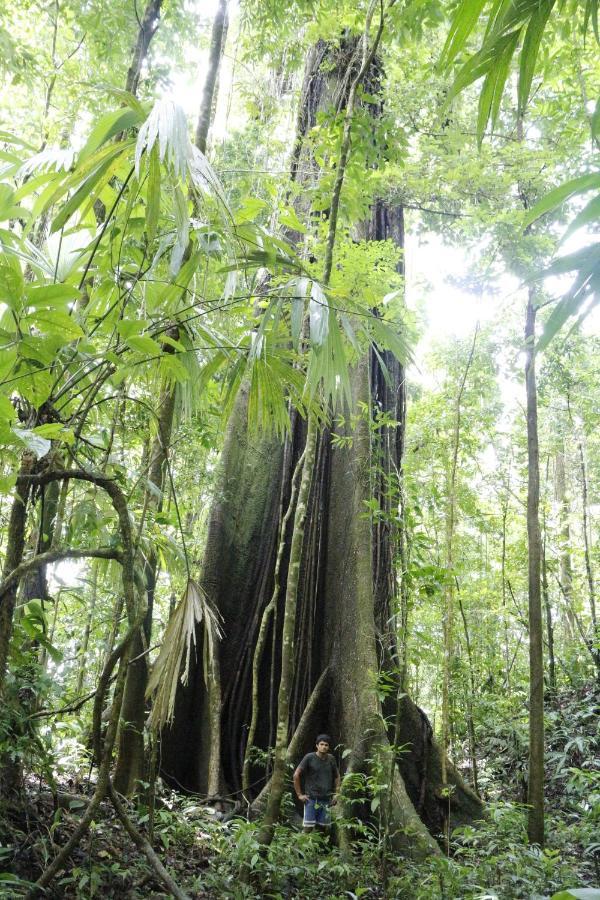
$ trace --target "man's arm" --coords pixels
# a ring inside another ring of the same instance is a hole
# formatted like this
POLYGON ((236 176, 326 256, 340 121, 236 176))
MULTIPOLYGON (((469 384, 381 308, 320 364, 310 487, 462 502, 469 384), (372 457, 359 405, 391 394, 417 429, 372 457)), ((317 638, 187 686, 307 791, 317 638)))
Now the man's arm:
POLYGON ((299 765, 294 772, 293 777, 293 782, 295 790, 297 796, 300 801, 305 802, 309 799, 307 795, 302 791, 301 782, 301 777, 303 771, 299 765))

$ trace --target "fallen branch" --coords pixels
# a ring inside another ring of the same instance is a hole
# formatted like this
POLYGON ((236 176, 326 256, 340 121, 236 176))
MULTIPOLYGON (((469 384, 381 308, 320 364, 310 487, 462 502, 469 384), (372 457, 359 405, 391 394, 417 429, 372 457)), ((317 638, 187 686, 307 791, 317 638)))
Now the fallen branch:
POLYGON ((110 779, 108 788, 110 799, 115 810, 125 829, 134 843, 144 854, 159 879, 177 900, 190 900, 190 897, 177 884, 164 866, 149 842, 135 826, 129 817, 110 779))

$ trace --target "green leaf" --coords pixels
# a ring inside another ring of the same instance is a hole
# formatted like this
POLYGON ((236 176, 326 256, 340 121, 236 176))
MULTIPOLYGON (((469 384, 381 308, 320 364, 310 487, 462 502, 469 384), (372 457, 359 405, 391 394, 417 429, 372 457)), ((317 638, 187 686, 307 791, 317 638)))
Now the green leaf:
POLYGON ((55 284, 27 286, 26 293, 27 306, 40 307, 52 307, 60 305, 65 306, 80 299, 81 293, 76 287, 66 284, 61 283, 55 284))
POLYGON ((296 349, 299 345, 304 315, 304 306, 310 283, 309 279, 305 278, 300 278, 296 282, 292 282, 292 287, 293 293, 291 303, 291 328, 292 344, 296 349))
POLYGON ((452 20, 444 48, 441 55, 440 63, 442 67, 448 67, 459 53, 465 46, 467 40, 478 20, 487 0, 462 0, 452 20))
POLYGON ((181 342, 171 337, 167 334, 161 334, 160 338, 162 343, 168 345, 172 347, 176 350, 181 353, 187 352, 190 348, 185 347, 181 342))
POLYGON ((15 190, 9 185, 4 183, 0 183, 0 221, 5 221, 19 216, 28 215, 26 211, 15 205, 15 190))
POLYGON ((370 325, 375 342, 379 345, 390 350, 401 363, 406 365, 411 360, 411 354, 408 344, 402 335, 398 326, 393 326, 374 316, 370 321, 370 325))
POLYGON ((600 173, 591 173, 571 180, 562 184, 548 193, 529 211, 524 220, 524 229, 544 214, 554 209, 571 197, 578 194, 594 188, 600 188, 600 173))
POLYGON ((0 355, 0 384, 2 384, 7 377, 12 374, 17 358, 17 352, 15 348, 8 349, 5 347, 0 355))
POLYGON ((21 306, 24 289, 24 280, 20 265, 16 258, 3 253, 0 257, 0 302, 3 302, 13 310, 18 311, 21 306))
POLYGON ((160 161, 169 164, 177 177, 184 179, 187 169, 188 159, 191 152, 191 144, 188 134, 186 117, 182 108, 172 100, 168 98, 162 98, 156 101, 146 120, 140 128, 136 142, 135 157, 135 168, 136 174, 139 178, 141 158, 144 152, 150 153, 154 146, 158 146, 160 161))
POLYGON ((177 383, 187 381, 190 377, 190 373, 183 364, 180 359, 170 354, 163 354, 161 361, 161 370, 165 378, 171 383, 177 383))
POLYGON ((78 158, 80 163, 90 156, 105 143, 114 136, 141 123, 144 118, 143 109, 127 108, 122 107, 114 111, 104 114, 95 125, 90 134, 86 143, 80 152, 78 158))
POLYGON ((28 315, 22 319, 22 323, 32 327, 44 333, 60 335, 67 342, 83 337, 84 333, 82 329, 71 315, 61 310, 49 309, 38 309, 33 313, 28 315))
MULTIPOLYGON (((600 245, 595 245, 591 248, 584 248, 588 251, 586 256, 581 256, 581 251, 577 254, 580 259, 585 259, 587 263, 579 268, 577 277, 574 285, 566 296, 560 300, 552 312, 547 322, 537 347, 540 351, 546 348, 552 339, 563 326, 568 319, 577 314, 582 307, 591 299, 594 306, 600 298, 600 245)), ((545 271, 550 272, 551 267, 545 271)))
POLYGON ((54 384, 54 380, 49 371, 40 369, 34 366, 25 360, 18 371, 20 376, 27 374, 27 377, 22 377, 14 384, 19 393, 37 409, 49 398, 54 384))
POLYGON ((570 224, 561 241, 566 240, 578 229, 587 225, 600 221, 600 194, 595 197, 584 207, 570 224))
POLYGON ((510 67, 511 62, 519 37, 520 32, 516 30, 503 38, 495 48, 493 65, 489 68, 480 96, 477 126, 478 139, 481 141, 489 121, 494 129, 498 118, 503 93, 510 67))
POLYGON ((40 334, 32 335, 24 335, 18 345, 18 352, 20 357, 27 360, 30 360, 38 365, 42 364, 49 367, 55 362, 57 352, 63 347, 70 342, 69 337, 61 333, 53 333, 48 335, 42 336, 40 334))
POLYGON ((597 138, 600 137, 600 95, 596 102, 595 108, 593 113, 590 119, 590 124, 593 136, 597 138))
POLYGON ((12 491, 16 483, 17 477, 17 471, 4 476, 0 476, 0 493, 6 494, 12 491))
POLYGON ((518 87, 518 109, 520 115, 524 115, 536 66, 539 48, 542 36, 556 0, 540 0, 529 22, 525 35, 520 55, 520 69, 518 87))
POLYGON ((136 111, 142 119, 147 115, 147 110, 134 95, 122 88, 117 87, 109 83, 97 83, 96 87, 103 92, 114 96, 132 109, 136 111))
POLYGON ((62 208, 52 222, 51 231, 53 233, 61 229, 64 225, 86 200, 90 199, 95 189, 97 194, 99 186, 106 184, 113 175, 116 168, 120 162, 120 158, 124 153, 123 144, 119 144, 113 153, 106 159, 84 180, 71 198, 62 208))
POLYGON ((9 398, 2 394, 0 394, 0 419, 6 422, 13 421, 16 417, 16 411, 9 398))
POLYGON ((149 324, 149 320, 145 319, 128 319, 126 318, 119 321, 116 326, 118 334, 125 340, 134 335, 138 335, 147 328, 149 324))
POLYGON ((179 272, 189 240, 189 218, 187 201, 179 186, 174 189, 174 207, 176 230, 176 239, 173 247, 170 264, 170 272, 174 278, 179 272))
POLYGON ((600 43, 599 15, 598 16, 599 8, 599 4, 598 0, 586 0, 585 6, 584 23, 584 34, 588 30, 590 18, 592 21, 594 33, 597 42, 600 43))
POLYGON ((236 211, 234 220, 236 225, 254 221, 258 214, 268 207, 268 203, 264 200, 254 197, 244 197, 240 207, 236 211))
POLYGON ((32 429, 32 433, 38 436, 52 440, 57 439, 62 441, 67 444, 72 445, 74 441, 74 435, 72 430, 65 427, 61 422, 55 423, 47 423, 36 427, 32 429))
MULTIPOLYGON (((152 297, 148 302, 148 308, 155 309, 159 307, 168 307, 178 299, 186 290, 190 281, 197 271, 202 258, 202 254, 196 251, 190 258, 181 268, 176 277, 172 282, 156 291, 152 297)), ((149 287, 155 287, 150 280, 149 287)))
POLYGON ((295 211, 291 208, 286 208, 280 213, 279 218, 280 224, 302 234, 306 234, 307 230, 303 223, 298 218, 295 211))
POLYGON ((557 257, 547 268, 538 273, 536 280, 554 275, 558 275, 573 271, 580 271, 591 272, 594 267, 600 262, 600 242, 587 246, 564 256, 557 257))
POLYGON ((12 884, 18 886, 34 886, 33 882, 23 879, 19 878, 18 876, 8 872, 2 872, 0 875, 0 882, 7 884, 12 884))
POLYGON ((130 347, 131 349, 142 353, 149 356, 159 356, 162 352, 160 344, 150 337, 146 335, 132 335, 125 340, 126 345, 130 347))

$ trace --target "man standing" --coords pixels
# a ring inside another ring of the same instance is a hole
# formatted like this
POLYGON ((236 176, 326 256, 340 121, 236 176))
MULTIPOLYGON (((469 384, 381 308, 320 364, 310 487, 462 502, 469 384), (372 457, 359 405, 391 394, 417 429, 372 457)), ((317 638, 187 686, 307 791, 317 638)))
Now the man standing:
POLYGON ((304 814, 303 825, 305 831, 310 832, 316 827, 321 831, 326 831, 331 822, 330 815, 330 807, 335 801, 340 785, 340 774, 334 757, 329 752, 331 740, 328 734, 319 734, 316 739, 316 752, 307 753, 296 769, 293 776, 294 787, 299 800, 304 803, 304 814))

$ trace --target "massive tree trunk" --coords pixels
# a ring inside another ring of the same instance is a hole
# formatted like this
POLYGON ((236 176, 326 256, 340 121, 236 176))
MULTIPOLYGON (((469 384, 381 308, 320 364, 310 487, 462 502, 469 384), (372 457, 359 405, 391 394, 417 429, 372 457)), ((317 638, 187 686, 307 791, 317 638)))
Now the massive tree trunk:
MULTIPOLYGON (((375 353, 359 362, 352 375, 352 409, 344 411, 353 431, 342 430, 347 441, 332 442, 330 430, 323 429, 319 436, 302 545, 294 647, 293 679, 289 707, 289 732, 300 755, 310 749, 318 731, 332 732, 336 744, 351 751, 348 761, 354 771, 366 771, 374 755, 389 752, 390 740, 404 747, 396 762, 391 809, 396 838, 404 829, 414 836, 410 847, 420 853, 437 852, 437 845, 429 835, 441 833, 448 804, 442 798, 442 757, 424 713, 399 691, 388 698, 382 711, 374 683, 383 668, 396 679, 400 674, 396 637, 389 625, 396 588, 395 579, 397 487, 404 439, 405 395, 403 366, 386 351, 387 381, 375 353), (363 410, 386 413, 396 424, 378 428, 363 410), (369 518, 365 502, 375 497, 386 515, 369 518)), ((229 423, 209 526, 201 585, 223 618, 223 638, 219 650, 222 690, 221 743, 222 780, 228 791, 240 791, 247 733, 252 713, 252 665, 263 612, 272 596, 280 513, 288 509, 292 476, 306 441, 306 422, 294 414, 291 433, 284 445, 273 436, 249 434, 247 392, 242 388, 229 423)), ((162 774, 176 786, 207 793, 211 732, 200 637, 189 683, 178 691, 173 725, 162 732, 162 774)), ((259 705, 254 742, 262 751, 273 746, 277 716, 275 701, 280 678, 284 591, 278 596, 259 670, 259 705)), ((320 43, 310 55, 302 95, 308 102, 299 131, 306 135, 324 101, 339 108, 341 92, 331 83, 333 69, 325 47, 320 43)), ((402 251, 404 232, 403 212, 378 199, 373 206, 371 219, 361 229, 367 240, 394 240, 402 251)), ((481 816, 482 804, 447 762, 447 779, 456 787, 451 810, 452 826, 481 816)), ((288 527, 279 576, 280 584, 287 584, 292 528, 288 527)), ((251 793, 257 795, 270 774, 260 766, 251 767, 251 793)), ((308 152, 297 145, 293 156, 294 174, 308 152)))
MULTIPOLYGON (((310 749, 313 735, 322 729, 334 733, 336 743, 351 750, 359 768, 364 767, 372 745, 387 741, 374 681, 380 668, 394 672, 397 659, 394 636, 389 634, 390 605, 393 589, 393 554, 389 531, 374 527, 365 514, 365 501, 373 497, 370 464, 374 450, 371 425, 363 419, 355 429, 351 446, 333 446, 327 430, 320 437, 303 544, 295 648, 294 676, 290 707, 290 734, 295 731, 320 674, 329 667, 328 691, 322 692, 302 730, 308 737, 300 752, 310 749)), ((304 443, 305 423, 297 417, 291 439, 285 447, 272 438, 247 434, 247 397, 244 391, 238 398, 223 451, 220 482, 211 513, 202 584, 223 617, 224 637, 219 649, 223 693, 221 762, 227 790, 240 791, 246 734, 251 714, 252 661, 263 609, 271 597, 280 507, 287 508, 291 475, 304 443)), ((442 758, 426 717, 407 697, 389 698, 384 711, 393 732, 395 715, 399 715, 399 744, 406 747, 399 757, 397 814, 417 830, 416 813, 434 834, 442 830, 445 812, 442 797, 442 758)), ((162 774, 178 786, 206 793, 210 736, 207 695, 200 650, 188 685, 179 689, 173 726, 162 733, 162 774)), ((279 680, 283 612, 281 595, 260 670, 260 704, 255 743, 264 750, 273 745, 275 717, 272 699, 279 680)), ((481 816, 481 804, 448 762, 447 780, 456 787, 451 810, 452 826, 481 816)), ((384 380, 374 361, 371 366, 377 377, 370 376, 366 359, 353 374, 354 409, 361 402, 369 402, 384 380)), ((397 381, 395 390, 385 387, 396 408, 403 403, 403 390, 397 381)), ((388 447, 401 447, 402 424, 389 435, 388 447)), ((266 778, 262 768, 253 768, 256 793, 266 778)), ((287 576, 289 548, 282 561, 282 584, 287 576)), ((402 367, 395 363, 396 377, 403 379, 402 367)), ((421 831, 420 846, 427 843, 421 831)))

